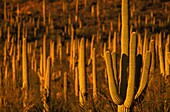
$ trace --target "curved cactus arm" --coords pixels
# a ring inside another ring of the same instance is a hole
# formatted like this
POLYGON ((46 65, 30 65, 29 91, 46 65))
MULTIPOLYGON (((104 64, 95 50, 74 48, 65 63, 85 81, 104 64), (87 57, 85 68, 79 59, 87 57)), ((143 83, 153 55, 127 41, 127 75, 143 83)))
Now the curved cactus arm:
POLYGON ((151 52, 149 51, 148 50, 145 56, 144 64, 141 78, 139 88, 136 94, 134 99, 137 99, 140 95, 144 89, 148 81, 149 72, 151 61, 151 52))
POLYGON ((112 58, 112 63, 114 75, 114 78, 117 86, 118 88, 118 78, 117 74, 116 61, 116 52, 112 52, 111 54, 112 58))
POLYGON ((108 81, 110 94, 112 99, 115 104, 119 105, 123 103, 123 101, 119 94, 118 93, 118 92, 115 80, 113 77, 113 71, 111 62, 111 58, 110 51, 106 51, 105 53, 106 59, 105 57, 106 66, 108 77, 108 81))
POLYGON ((137 47, 136 41, 137 39, 136 34, 137 33, 133 32, 130 39, 130 50, 129 54, 130 52, 129 57, 129 71, 128 84, 126 93, 126 97, 124 102, 124 106, 128 108, 130 108, 132 102, 134 98, 135 81, 136 67, 136 55, 137 49, 136 45, 137 47))
POLYGON ((105 58, 105 53, 107 48, 105 47, 107 47, 106 42, 104 43, 103 54, 101 52, 101 57, 104 58, 105 58))

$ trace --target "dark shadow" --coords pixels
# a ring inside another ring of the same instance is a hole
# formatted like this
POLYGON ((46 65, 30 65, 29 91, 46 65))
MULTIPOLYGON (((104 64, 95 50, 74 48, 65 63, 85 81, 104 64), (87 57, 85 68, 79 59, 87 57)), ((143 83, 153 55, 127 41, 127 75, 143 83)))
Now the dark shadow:
POLYGON ((121 70, 119 76, 120 76, 119 91, 121 96, 123 100, 125 100, 127 87, 128 79, 128 67, 129 63, 128 56, 125 54, 123 54, 122 57, 123 58, 119 60, 121 60, 121 64, 120 68, 121 70))
POLYGON ((135 92, 136 94, 138 87, 139 89, 139 84, 140 80, 141 72, 140 73, 142 66, 142 55, 140 54, 138 54, 136 58, 136 70, 135 83, 135 92))

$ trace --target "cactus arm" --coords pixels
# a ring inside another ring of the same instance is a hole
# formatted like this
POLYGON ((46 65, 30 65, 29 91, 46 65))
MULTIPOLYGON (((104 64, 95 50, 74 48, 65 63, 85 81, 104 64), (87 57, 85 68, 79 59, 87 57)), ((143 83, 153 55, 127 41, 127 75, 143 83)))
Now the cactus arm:
POLYGON ((101 57, 104 58, 105 58, 106 46, 107 46, 106 43, 107 42, 104 43, 103 54, 101 52, 101 57))
POLYGON ((155 47, 154 49, 155 45, 155 41, 153 40, 151 40, 150 43, 150 49, 152 57, 151 62, 151 66, 150 71, 154 73, 155 69, 155 47))
POLYGON ((113 67, 114 77, 117 87, 118 87, 118 78, 117 74, 116 61, 116 52, 112 52, 111 54, 112 58, 112 63, 113 67))
POLYGON ((151 52, 149 51, 147 51, 145 57, 144 63, 143 70, 140 82, 139 88, 136 94, 134 99, 137 99, 140 95, 144 89, 148 81, 149 72, 151 61, 151 52))
POLYGON ((167 60, 170 65, 170 52, 167 52, 166 56, 167 54, 167 60))
POLYGON ((113 71, 112 67, 111 60, 110 52, 108 51, 105 52, 106 59, 105 57, 106 66, 108 77, 108 81, 110 94, 112 99, 115 104, 119 105, 123 103, 123 101, 119 94, 118 93, 118 92, 115 80, 113 77, 113 71))
POLYGON ((136 48, 137 44, 136 43, 136 33, 134 33, 136 32, 132 33, 130 41, 130 47, 129 62, 129 73, 128 84, 126 94, 126 98, 124 102, 124 106, 128 108, 130 108, 132 102, 134 98, 135 81, 136 67, 136 54, 137 48, 136 50, 137 46, 136 48))
POLYGON ((163 51, 162 46, 159 46, 159 57, 160 67, 160 71, 163 77, 165 74, 165 69, 164 64, 163 51))

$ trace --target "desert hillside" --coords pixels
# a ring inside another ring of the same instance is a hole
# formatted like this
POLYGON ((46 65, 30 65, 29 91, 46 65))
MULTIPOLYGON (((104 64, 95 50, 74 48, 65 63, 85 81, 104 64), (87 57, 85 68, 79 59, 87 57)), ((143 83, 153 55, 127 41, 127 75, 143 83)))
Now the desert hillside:
POLYGON ((22 111, 33 112, 73 112, 78 111, 87 112, 127 112, 170 112, 170 44, 170 0, 82 0, 0 0, 0 91, 0 112, 18 112, 22 111))

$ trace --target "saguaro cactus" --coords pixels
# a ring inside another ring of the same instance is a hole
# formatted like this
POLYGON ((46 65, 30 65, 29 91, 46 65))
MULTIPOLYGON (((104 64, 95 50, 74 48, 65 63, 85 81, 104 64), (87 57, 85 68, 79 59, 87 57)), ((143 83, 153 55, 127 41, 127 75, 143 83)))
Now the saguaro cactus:
POLYGON ((43 76, 46 72, 46 35, 44 35, 43 40, 43 76))
POLYGON ((124 106, 126 107, 130 107, 134 96, 135 82, 136 65, 136 58, 135 60, 136 56, 136 49, 137 51, 136 46, 136 33, 132 33, 132 36, 130 40, 130 47, 129 62, 129 71, 128 84, 126 94, 126 98, 124 102, 124 106))
POLYGON ((92 68, 93 82, 93 97, 95 101, 97 97, 97 88, 96 79, 97 81, 96 76, 96 53, 95 48, 93 48, 92 55, 92 68))
POLYGON ((63 90, 64 97, 64 101, 67 102, 67 96, 68 98, 67 91, 67 84, 68 86, 67 82, 68 84, 67 77, 67 72, 64 72, 64 92, 63 90))
POLYGON ((79 97, 80 102, 82 105, 85 100, 86 85, 86 81, 85 78, 86 80, 85 71, 85 40, 86 39, 82 38, 81 39, 79 50, 79 58, 78 62, 79 72, 79 92, 80 90, 79 94, 80 92, 79 97))
POLYGON ((45 81, 44 86, 44 100, 43 98, 44 106, 45 110, 43 111, 48 112, 50 111, 49 103, 50 101, 50 90, 51 86, 50 88, 51 74, 51 66, 50 68, 51 64, 51 60, 50 55, 47 59, 47 66, 46 73, 44 77, 45 81))
POLYGON ((78 88, 78 84, 79 86, 78 82, 79 83, 78 77, 79 79, 78 71, 78 67, 76 65, 75 70, 75 96, 78 97, 78 91, 79 93, 78 88))
MULTIPOLYGON (((136 50, 137 52, 136 45, 136 33, 132 33, 130 40, 130 46, 129 63, 129 72, 127 89, 123 91, 126 91, 126 97, 124 98, 121 93, 120 95, 118 91, 118 86, 116 83, 117 78, 116 80, 115 78, 117 77, 112 77, 115 75, 113 69, 114 71, 115 67, 113 68, 111 63, 111 59, 110 52, 108 51, 104 52, 107 54, 105 54, 106 58, 105 58, 107 70, 108 75, 108 79, 109 89, 113 102, 118 105, 122 105, 123 103, 123 108, 128 110, 130 107, 133 100, 134 99, 138 98, 138 97, 142 92, 146 85, 148 80, 148 76, 150 67, 151 59, 151 52, 149 51, 147 51, 146 56, 144 62, 142 74, 140 82, 140 85, 137 93, 135 96, 135 84, 136 66, 136 50)), ((112 63, 116 63, 116 61, 113 57, 114 61, 113 59, 114 62, 112 63)), ((125 84, 123 85, 118 85, 120 86, 126 86, 125 84)), ((124 61, 121 59, 120 59, 120 60, 124 61)), ((121 72, 124 73, 124 71, 121 72)), ((122 87, 124 88, 126 88, 126 87, 122 87)), ((124 66, 123 64, 122 66, 124 66)), ((122 70, 124 70, 123 68, 122 70)), ((124 79, 123 77, 122 79, 124 79)))
POLYGON ((23 97, 24 95, 23 100, 23 107, 26 108, 26 104, 28 96, 28 81, 27 66, 27 38, 23 37, 22 50, 22 76, 23 82, 22 83, 23 97))
POLYGON ((13 78, 13 89, 17 88, 16 87, 16 58, 15 60, 16 56, 16 46, 14 46, 14 49, 12 59, 12 64, 13 78))

